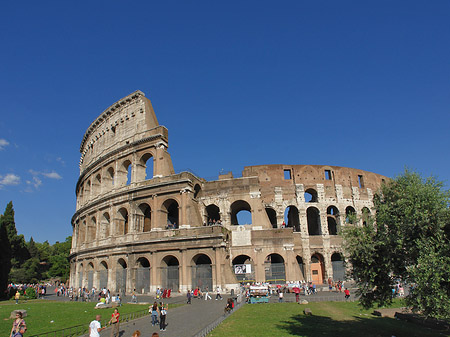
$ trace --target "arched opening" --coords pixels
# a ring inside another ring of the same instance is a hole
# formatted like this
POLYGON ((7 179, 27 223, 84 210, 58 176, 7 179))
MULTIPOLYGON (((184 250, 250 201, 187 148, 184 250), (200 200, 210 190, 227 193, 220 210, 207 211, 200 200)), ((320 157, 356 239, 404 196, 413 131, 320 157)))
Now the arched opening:
POLYGON ((197 254, 192 260, 192 288, 198 287, 204 291, 207 287, 210 291, 213 289, 212 276, 212 266, 211 259, 207 255, 203 254, 197 254))
POLYGON ((307 215, 308 231, 309 235, 321 235, 320 213, 318 209, 314 207, 309 207, 307 210, 307 215))
POLYGON ((356 223, 356 213, 355 209, 351 206, 347 206, 345 211, 346 217, 346 223, 352 224, 356 223))
POLYGON ((338 229, 337 223, 334 217, 328 216, 327 218, 327 222, 329 235, 337 235, 338 229))
POLYGON ((291 227, 293 228, 295 232, 300 232, 299 212, 296 206, 288 206, 285 211, 284 217, 285 221, 287 227, 291 227))
POLYGON ((249 256, 245 255, 239 255, 234 258, 232 262, 233 266, 233 269, 236 277, 239 282, 255 282, 254 267, 253 261, 249 256))
POLYGON ((127 293, 126 292, 127 282, 127 264, 124 259, 120 258, 117 262, 116 271, 116 288, 115 292, 119 292, 123 294, 127 293))
POLYGON ((311 276, 312 282, 316 284, 320 284, 324 283, 324 277, 325 273, 324 264, 324 260, 322 255, 318 253, 316 253, 312 255, 311 260, 311 276))
POLYGON ((206 220, 208 225, 215 225, 218 220, 221 220, 220 215, 220 211, 219 207, 213 204, 206 206, 206 215, 207 219, 206 220))
POLYGON ((316 190, 311 188, 309 189, 307 189, 304 194, 305 202, 318 202, 318 195, 316 190))
POLYGON ((240 200, 233 202, 230 208, 231 214, 231 224, 233 225, 237 225, 252 224, 251 207, 246 201, 240 200))
POLYGON ((123 185, 128 185, 131 183, 132 175, 132 168, 131 161, 129 160, 127 160, 123 162, 122 167, 122 169, 125 173, 126 171, 126 177, 125 184, 123 185))
POLYGON ((118 212, 118 229, 117 234, 120 235, 124 235, 128 233, 128 213, 127 209, 123 208, 120 208, 118 212))
POLYGON ((92 263, 89 263, 87 267, 87 289, 90 291, 93 287, 93 281, 94 271, 94 267, 92 263))
POLYGON ((272 208, 266 207, 265 209, 271 225, 272 225, 272 228, 277 228, 277 222, 276 211, 272 208))
POLYGON ((151 209, 149 205, 145 203, 141 204, 140 204, 138 208, 139 208, 141 214, 138 215, 139 222, 143 232, 147 232, 151 230, 151 209))
POLYGON ((334 253, 331 257, 333 276, 334 281, 344 280, 345 278, 345 266, 344 261, 341 254, 339 253, 334 253))
POLYGON ((91 217, 91 218, 88 230, 88 242, 92 242, 95 241, 96 237, 96 228, 97 224, 96 219, 95 217, 91 217))
POLYGON ((179 226, 179 215, 178 202, 173 199, 168 199, 163 203, 162 207, 162 211, 166 213, 167 215, 167 219, 166 217, 167 223, 167 229, 177 229, 179 226))
POLYGON ((175 256, 169 255, 164 257, 161 264, 161 273, 162 287, 166 289, 171 289, 174 291, 178 292, 179 288, 179 261, 175 256))
POLYGON ((278 283, 283 283, 286 281, 285 270, 285 266, 283 257, 278 254, 274 253, 267 256, 265 260, 264 266, 265 270, 265 281, 268 282, 277 284, 278 283))
POLYGON ((109 237, 110 229, 110 218, 109 213, 105 212, 102 216, 101 224, 100 237, 103 239, 109 237))
POLYGON ((80 246, 85 243, 86 229, 86 221, 82 221, 79 225, 78 230, 78 245, 80 246))
POLYGON ((99 285, 100 289, 104 288, 108 288, 108 266, 106 262, 104 261, 102 261, 99 266, 99 273, 98 271, 99 279, 99 285))
POLYGON ((115 173, 113 168, 111 167, 110 166, 107 170, 107 177, 110 182, 110 186, 113 187, 115 184, 115 173))
POLYGON ((139 177, 139 180, 148 180, 153 178, 154 174, 154 167, 153 158, 152 154, 148 153, 145 153, 141 158, 139 162, 141 167, 142 172, 139 177))
POLYGON ((300 272, 301 276, 301 280, 304 280, 305 279, 304 275, 305 277, 304 269, 304 265, 302 257, 301 257, 297 255, 296 258, 297 262, 300 272))
POLYGON ((137 292, 142 294, 149 293, 150 289, 150 265, 149 260, 143 257, 141 257, 136 261, 137 266, 136 273, 136 290, 137 292))
POLYGON ((93 194, 96 196, 100 194, 101 192, 101 183, 102 181, 100 173, 99 175, 98 173, 95 177, 93 184, 93 194))
POLYGON ((83 287, 84 286, 83 282, 84 284, 83 276, 84 278, 83 269, 83 264, 80 264, 78 270, 78 285, 79 287, 83 287))
POLYGON ((85 198, 85 202, 89 201, 90 197, 91 189, 91 182, 89 181, 87 181, 85 185, 84 192, 85 198))
POLYGON ((194 187, 194 196, 193 194, 194 199, 196 199, 201 196, 201 186, 198 184, 197 183, 194 187))
POLYGON ((370 208, 364 207, 362 209, 362 218, 363 226, 367 226, 369 222, 370 216, 371 218, 371 213, 369 209, 370 208))

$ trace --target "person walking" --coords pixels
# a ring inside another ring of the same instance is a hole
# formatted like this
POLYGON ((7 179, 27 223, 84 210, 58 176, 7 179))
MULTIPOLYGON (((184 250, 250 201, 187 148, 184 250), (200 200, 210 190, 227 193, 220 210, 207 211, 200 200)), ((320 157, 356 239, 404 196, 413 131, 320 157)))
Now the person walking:
POLYGON ((102 329, 100 321, 101 319, 101 315, 96 315, 96 316, 95 320, 91 321, 91 322, 89 325, 89 337, 100 337, 100 332, 106 328, 104 326, 102 329))
POLYGON ((151 312, 152 326, 155 326, 158 322, 158 307, 157 302, 154 302, 150 309, 151 312))
POLYGON ((109 322, 110 325, 112 325, 111 336, 112 337, 118 337, 119 335, 119 320, 120 314, 117 308, 115 308, 113 313, 109 322))
POLYGON ((187 295, 187 304, 191 304, 192 294, 190 290, 188 288, 187 295))
POLYGON ((16 336, 15 335, 15 334, 20 332, 22 326, 26 332, 26 325, 25 321, 21 312, 18 312, 17 311, 15 320, 13 321, 13 325, 10 333, 10 337, 16 336))
POLYGON ((168 305, 161 302, 160 303, 160 331, 165 331, 166 329, 166 317, 167 313, 168 305))
POLYGON ((350 292, 346 287, 344 291, 345 296, 345 300, 348 300, 350 297, 350 292))
POLYGON ((217 299, 223 300, 223 299, 220 292, 220 288, 221 287, 217 286, 216 291, 216 296, 215 300, 219 300, 217 299))
POLYGON ((209 298, 210 299, 212 299, 210 295, 209 294, 208 287, 206 287, 205 293, 204 297, 205 301, 209 298))

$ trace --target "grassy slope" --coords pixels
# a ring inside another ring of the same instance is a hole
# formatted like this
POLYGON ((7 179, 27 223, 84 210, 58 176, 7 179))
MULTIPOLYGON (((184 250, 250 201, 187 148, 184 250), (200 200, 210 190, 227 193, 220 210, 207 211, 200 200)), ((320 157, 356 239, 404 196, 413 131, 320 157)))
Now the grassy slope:
MULTIPOLYGON (((76 302, 55 302, 39 300, 31 300, 26 302, 22 302, 16 306, 13 301, 1 302, 0 309, 0 335, 7 336, 11 329, 13 320, 9 319, 11 311, 18 309, 23 309, 27 310, 28 317, 24 318, 27 324, 27 335, 31 335, 39 333, 46 332, 82 324, 87 324, 94 319, 96 314, 102 315, 102 325, 105 321, 110 319, 113 309, 94 309, 96 303, 76 302)), ((148 309, 148 305, 137 305, 125 304, 119 308, 119 312, 122 314, 144 310, 148 309)))
POLYGON ((213 337, 238 337, 243 336, 247 337, 300 336, 331 336, 335 337, 344 336, 351 336, 376 337, 380 336, 413 337, 449 336, 449 332, 445 334, 405 322, 389 318, 376 317, 371 315, 372 310, 361 310, 355 302, 318 302, 305 305, 293 303, 283 303, 246 305, 233 314, 208 336, 213 337), (307 307, 312 310, 313 316, 305 316, 302 310, 307 307))

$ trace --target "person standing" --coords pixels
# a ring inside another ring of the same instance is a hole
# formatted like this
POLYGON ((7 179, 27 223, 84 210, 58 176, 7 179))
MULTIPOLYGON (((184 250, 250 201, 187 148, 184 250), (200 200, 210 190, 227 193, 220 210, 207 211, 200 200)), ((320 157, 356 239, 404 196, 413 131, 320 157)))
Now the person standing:
POLYGON ((160 331, 165 331, 166 329, 166 325, 165 320, 166 322, 166 317, 167 313, 168 305, 161 302, 160 303, 160 331))
POLYGON ((119 313, 117 308, 115 308, 113 313, 109 322, 110 325, 112 325, 111 336, 112 337, 114 336, 115 337, 119 336, 119 321, 120 313, 119 313))
POLYGON ((15 320, 13 321, 13 325, 10 333, 10 337, 12 337, 16 335, 16 333, 19 333, 22 327, 23 327, 26 332, 26 324, 24 320, 21 312, 18 312, 17 311, 15 320))
POLYGON ((279 293, 279 299, 278 299, 280 303, 284 301, 283 300, 284 295, 282 290, 280 288, 279 293))
POLYGON ((106 328, 104 326, 102 329, 100 321, 101 319, 101 315, 96 315, 96 317, 89 325, 89 337, 100 337, 100 332, 106 328))
POLYGON ((345 298, 347 301, 350 297, 350 292, 346 287, 344 291, 345 297, 345 298))
POLYGON ((14 295, 16 303, 17 304, 19 304, 20 294, 20 293, 17 289, 15 296, 14 295))
POLYGON ((157 302, 154 302, 154 303, 150 309, 151 311, 152 326, 155 326, 158 322, 158 307, 157 302))

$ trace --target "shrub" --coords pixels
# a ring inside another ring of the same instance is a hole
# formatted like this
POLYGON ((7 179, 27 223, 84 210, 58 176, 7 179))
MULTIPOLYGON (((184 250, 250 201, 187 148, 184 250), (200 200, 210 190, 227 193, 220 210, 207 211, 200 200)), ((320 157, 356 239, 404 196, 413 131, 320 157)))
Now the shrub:
POLYGON ((36 291, 35 289, 30 287, 26 289, 25 294, 29 299, 35 299, 37 298, 36 291))

